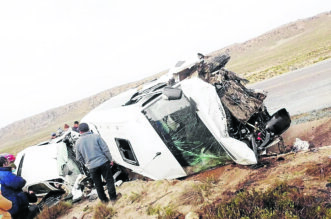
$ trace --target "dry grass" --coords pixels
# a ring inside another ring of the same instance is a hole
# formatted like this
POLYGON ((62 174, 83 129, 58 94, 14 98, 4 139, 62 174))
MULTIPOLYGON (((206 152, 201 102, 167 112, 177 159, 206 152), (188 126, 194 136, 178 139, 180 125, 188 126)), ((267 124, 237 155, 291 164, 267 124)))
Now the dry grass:
POLYGON ((249 75, 247 78, 251 83, 257 82, 262 80, 276 76, 290 71, 310 65, 327 59, 331 57, 331 46, 326 47, 328 48, 320 48, 316 50, 314 50, 302 55, 294 57, 293 58, 292 60, 282 62, 281 64, 267 68, 249 75))
POLYGON ((204 202, 204 198, 202 188, 198 185, 194 185, 188 188, 188 189, 183 191, 179 199, 181 200, 181 204, 184 205, 191 205, 195 206, 203 203, 204 202))
POLYGON ((161 211, 162 207, 161 209, 161 206, 157 205, 155 207, 152 205, 150 205, 148 206, 146 211, 147 215, 159 215, 161 211))
POLYGON ((179 202, 183 205, 193 205, 195 206, 204 203, 205 199, 209 197, 212 193, 213 192, 213 188, 216 186, 219 181, 219 179, 212 175, 210 175, 200 182, 198 182, 193 185, 186 190, 183 191, 179 199, 182 200, 179 202))
POLYGON ((200 213, 203 217, 201 218, 262 218, 260 219, 269 218, 331 218, 331 207, 328 203, 330 198, 326 195, 314 196, 307 195, 301 191, 298 187, 288 185, 285 181, 280 183, 276 184, 271 188, 264 192, 258 192, 254 190, 240 192, 229 201, 223 201, 219 203, 214 203, 204 207, 200 213))
POLYGON ((142 191, 141 193, 131 192, 131 193, 128 197, 128 198, 130 201, 130 203, 139 202, 143 199, 144 195, 145 197, 147 193, 145 192, 147 191, 142 191))
POLYGON ((203 181, 202 179, 202 183, 195 185, 197 187, 201 190, 204 196, 204 197, 208 198, 212 193, 213 192, 213 188, 217 186, 217 184, 219 181, 219 179, 214 176, 207 176, 203 181))
POLYGON ((301 177, 298 177, 294 178, 288 181, 288 184, 292 186, 297 186, 299 188, 304 188, 304 181, 301 177))
POLYGON ((178 218, 181 214, 176 210, 175 210, 174 206, 170 205, 171 206, 162 207, 158 205, 154 207, 151 204, 147 209, 146 211, 147 215, 157 215, 157 218, 164 219, 169 219, 178 218))
POLYGON ((328 158, 320 163, 313 163, 309 166, 308 167, 306 171, 306 174, 312 176, 323 178, 331 176, 331 159, 328 158))
POLYGON ((96 219, 110 219, 116 215, 116 212, 114 208, 107 206, 107 204, 104 204, 100 202, 94 207, 94 211, 93 218, 96 219))
POLYGON ((251 83, 258 81, 300 68, 322 61, 331 57, 331 29, 331 18, 330 13, 317 16, 313 19, 309 19, 298 21, 280 27, 274 30, 240 44, 236 44, 213 53, 219 53, 228 50, 231 58, 226 68, 230 70, 238 73, 250 80, 251 83))
POLYGON ((36 218, 37 219, 55 219, 62 215, 64 215, 69 212, 69 211, 72 207, 72 203, 70 202, 60 202, 54 206, 50 208, 49 208, 46 206, 40 213, 36 218))

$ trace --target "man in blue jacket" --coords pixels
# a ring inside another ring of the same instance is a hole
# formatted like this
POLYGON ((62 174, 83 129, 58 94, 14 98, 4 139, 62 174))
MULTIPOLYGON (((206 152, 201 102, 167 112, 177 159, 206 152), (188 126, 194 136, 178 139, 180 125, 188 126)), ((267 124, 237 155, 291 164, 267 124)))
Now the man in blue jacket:
POLYGON ((112 162, 112 158, 108 147, 105 141, 98 135, 90 132, 88 124, 82 122, 79 126, 80 137, 76 143, 76 159, 84 164, 90 171, 91 177, 94 182, 97 192, 99 199, 106 204, 109 200, 106 195, 104 191, 102 183, 101 174, 106 181, 109 197, 113 204, 120 196, 120 194, 116 195, 116 190, 114 184, 113 176, 111 168, 112 162))
MULTIPOLYGON (((29 211, 29 194, 22 191, 22 188, 25 186, 26 182, 23 178, 12 173, 12 169, 9 165, 8 160, 4 157, 0 157, 0 174, 1 192, 4 197, 8 199, 12 202, 12 207, 9 211, 13 219, 20 218, 33 218, 39 211, 39 209, 33 208, 33 212, 29 211)), ((33 201, 37 201, 36 195, 33 201)))

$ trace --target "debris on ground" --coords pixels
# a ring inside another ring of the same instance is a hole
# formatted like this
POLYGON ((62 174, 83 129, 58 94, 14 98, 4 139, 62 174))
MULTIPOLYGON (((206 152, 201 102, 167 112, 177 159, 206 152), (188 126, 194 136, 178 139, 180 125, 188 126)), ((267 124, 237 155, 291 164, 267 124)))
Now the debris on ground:
POLYGON ((298 138, 296 138, 296 139, 293 146, 293 151, 295 152, 304 151, 308 151, 309 147, 309 143, 308 141, 304 141, 298 138))

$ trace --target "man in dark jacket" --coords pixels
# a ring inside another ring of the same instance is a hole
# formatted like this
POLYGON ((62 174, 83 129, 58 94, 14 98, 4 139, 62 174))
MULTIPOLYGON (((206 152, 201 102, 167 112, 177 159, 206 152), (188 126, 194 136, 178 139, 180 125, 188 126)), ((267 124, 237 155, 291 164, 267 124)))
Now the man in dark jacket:
POLYGON ((106 195, 104 191, 102 183, 101 174, 106 181, 108 190, 109 198, 113 203, 119 198, 120 194, 116 195, 116 190, 114 184, 113 176, 111 168, 112 162, 112 158, 108 147, 105 141, 98 135, 90 132, 88 124, 82 122, 79 126, 79 131, 81 135, 76 144, 76 159, 84 164, 89 169, 91 176, 92 180, 94 181, 98 196, 101 201, 107 203, 109 200, 106 195))
POLYGON ((4 197, 8 199, 12 202, 12 207, 9 211, 13 219, 20 218, 33 218, 40 210, 32 207, 33 211, 29 211, 29 201, 33 202, 37 201, 37 197, 33 194, 23 192, 22 189, 25 186, 26 182, 23 178, 12 173, 12 169, 9 165, 8 160, 4 157, 0 157, 0 174, 1 192, 4 197), (32 201, 31 199, 36 199, 32 201))
POLYGON ((72 128, 73 131, 78 132, 79 132, 79 123, 80 122, 76 121, 75 120, 74 125, 72 128))

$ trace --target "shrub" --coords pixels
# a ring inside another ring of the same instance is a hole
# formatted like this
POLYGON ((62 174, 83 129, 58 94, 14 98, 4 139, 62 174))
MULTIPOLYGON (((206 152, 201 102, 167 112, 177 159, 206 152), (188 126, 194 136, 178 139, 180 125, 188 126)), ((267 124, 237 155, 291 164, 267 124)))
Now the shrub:
POLYGON ((144 192, 139 193, 133 192, 132 191, 128 198, 131 202, 132 203, 137 201, 137 202, 141 201, 141 200, 146 193, 147 192, 142 191, 144 192))
POLYGON ((306 173, 311 176, 317 176, 322 177, 329 176, 331 173, 331 159, 327 158, 329 159, 320 164, 316 163, 313 163, 308 169, 307 167, 306 173))
POLYGON ((214 184, 214 185, 218 183, 219 181, 219 179, 214 176, 210 175, 212 176, 208 176, 205 180, 206 183, 210 184, 214 184))
POLYGON ((255 190, 249 191, 244 191, 237 194, 233 199, 228 202, 222 202, 216 205, 215 204, 207 206, 203 210, 204 218, 331 218, 331 207, 328 203, 328 197, 315 197, 301 193, 297 187, 291 186, 284 182, 278 184, 264 192, 256 192, 255 190))
POLYGON ((203 192, 202 194, 202 189, 199 185, 195 185, 182 192, 181 197, 180 195, 181 204, 186 205, 198 205, 203 203, 204 201, 203 192))
POLYGON ((72 207, 72 203, 70 202, 59 202, 59 203, 51 207, 50 208, 46 206, 40 213, 36 218, 37 219, 55 219, 62 215, 66 214, 72 207))
POLYGON ((149 205, 146 211, 147 215, 159 215, 161 211, 161 207, 158 205, 154 207, 151 205, 149 205))
POLYGON ((174 218, 177 214, 178 216, 178 212, 172 207, 174 206, 167 206, 162 209, 163 210, 163 214, 162 217, 165 218, 174 218))
POLYGON ((107 204, 104 204, 100 202, 94 208, 94 213, 93 218, 95 219, 99 219, 101 218, 106 219, 110 219, 114 216, 115 216, 117 212, 111 207, 108 207, 107 204))
POLYGON ((150 207, 149 205, 146 211, 148 216, 149 215, 157 215, 157 218, 168 219, 177 218, 178 214, 179 215, 181 214, 173 208, 175 207, 171 206, 161 207, 158 205, 155 207, 154 208, 151 204, 150 207))

